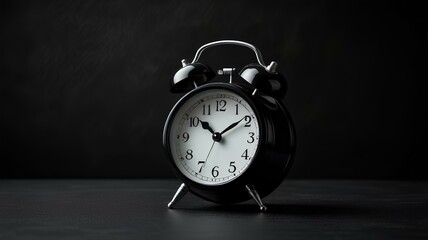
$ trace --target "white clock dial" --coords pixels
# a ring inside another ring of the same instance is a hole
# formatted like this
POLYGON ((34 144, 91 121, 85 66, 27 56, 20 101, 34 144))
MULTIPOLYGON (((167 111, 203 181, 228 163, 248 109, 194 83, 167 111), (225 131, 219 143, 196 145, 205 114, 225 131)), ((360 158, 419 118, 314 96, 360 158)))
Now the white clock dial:
POLYGON ((234 179, 243 173, 251 163, 257 151, 259 144, 259 136, 260 132, 258 120, 253 110, 247 102, 237 94, 229 90, 217 89, 211 89, 196 94, 189 98, 186 102, 182 104, 172 120, 169 136, 169 144, 172 156, 177 167, 185 176, 195 182, 207 185, 218 185, 226 183, 234 179))

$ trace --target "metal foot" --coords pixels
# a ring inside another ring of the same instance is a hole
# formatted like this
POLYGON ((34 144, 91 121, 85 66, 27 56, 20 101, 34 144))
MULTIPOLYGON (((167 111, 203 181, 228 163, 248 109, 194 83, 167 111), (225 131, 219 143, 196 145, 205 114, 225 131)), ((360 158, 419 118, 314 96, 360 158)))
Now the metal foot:
POLYGON ((267 208, 263 203, 258 193, 253 185, 246 185, 245 187, 248 192, 250 195, 258 205, 260 210, 261 211, 263 212, 267 210, 267 208))
POLYGON ((185 194, 189 191, 189 188, 183 183, 182 183, 175 194, 171 201, 168 204, 168 208, 173 208, 176 203, 181 199, 182 199, 185 194))

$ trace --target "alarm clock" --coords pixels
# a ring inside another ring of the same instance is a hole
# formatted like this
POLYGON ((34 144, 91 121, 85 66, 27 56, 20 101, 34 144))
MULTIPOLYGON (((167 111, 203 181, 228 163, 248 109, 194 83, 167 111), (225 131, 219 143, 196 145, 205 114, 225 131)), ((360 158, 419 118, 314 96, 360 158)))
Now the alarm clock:
POLYGON ((262 199, 273 191, 281 184, 290 168, 295 154, 295 132, 290 114, 280 100, 285 96, 287 85, 285 79, 277 70, 277 63, 273 61, 268 65, 264 64, 260 51, 254 46, 245 42, 233 40, 223 40, 206 44, 198 49, 192 62, 182 59, 182 68, 177 71, 171 81, 171 93, 186 93, 174 106, 167 117, 163 133, 163 143, 172 171, 183 182, 167 207, 174 208, 179 201, 188 191, 206 200, 221 204, 232 204, 254 199, 261 211, 266 211, 267 207, 263 204, 262 199), (227 67, 214 71, 207 65, 199 61, 202 52, 208 48, 221 45, 236 45, 250 48, 255 54, 258 63, 249 64, 237 73, 233 67, 227 67))

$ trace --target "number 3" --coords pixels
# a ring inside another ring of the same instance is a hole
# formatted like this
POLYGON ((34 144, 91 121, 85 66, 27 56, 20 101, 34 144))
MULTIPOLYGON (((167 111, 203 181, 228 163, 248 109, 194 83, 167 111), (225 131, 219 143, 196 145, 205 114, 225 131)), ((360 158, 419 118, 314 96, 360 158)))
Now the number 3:
POLYGON ((249 133, 251 140, 247 140, 247 143, 253 143, 254 141, 254 137, 255 133, 253 132, 249 132, 249 133))

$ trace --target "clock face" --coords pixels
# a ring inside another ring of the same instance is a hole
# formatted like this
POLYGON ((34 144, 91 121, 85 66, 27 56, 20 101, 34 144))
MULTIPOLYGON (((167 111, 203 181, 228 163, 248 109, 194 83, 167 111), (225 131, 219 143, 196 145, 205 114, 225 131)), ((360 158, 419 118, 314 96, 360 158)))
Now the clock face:
POLYGON ((206 185, 220 185, 231 181, 239 176, 246 170, 253 160, 258 149, 260 132, 258 120, 254 111, 251 107, 249 103, 237 94, 229 90, 221 89, 210 89, 195 94, 182 103, 171 121, 169 135, 169 143, 171 154, 176 166, 183 175, 195 182, 206 185))

